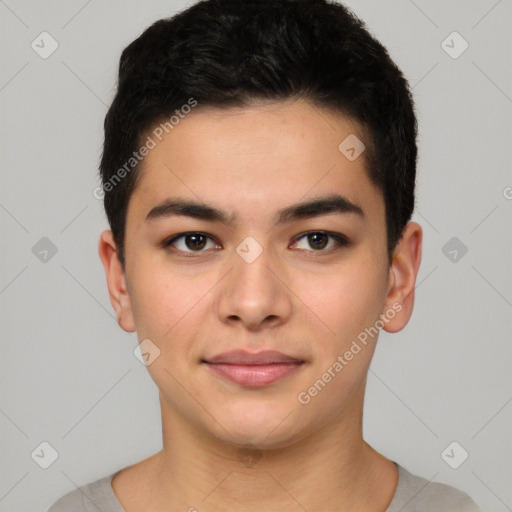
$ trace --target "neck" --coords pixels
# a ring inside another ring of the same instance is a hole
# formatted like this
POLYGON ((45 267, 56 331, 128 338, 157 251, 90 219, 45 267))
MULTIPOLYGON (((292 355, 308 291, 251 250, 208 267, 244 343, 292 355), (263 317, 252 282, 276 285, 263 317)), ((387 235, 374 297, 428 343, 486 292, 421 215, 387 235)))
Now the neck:
POLYGON ((158 495, 162 508, 172 502, 176 510, 207 511, 235 510, 242 512, 256 509, 270 511, 305 510, 309 512, 331 510, 349 511, 364 510, 385 510, 393 496, 397 480, 397 471, 393 464, 375 451, 362 439, 362 409, 364 388, 361 388, 345 410, 342 418, 333 418, 329 424, 322 426, 287 446, 268 449, 249 449, 221 442, 204 431, 196 429, 172 408, 161 395, 163 438, 163 450, 154 456, 151 483, 153 497, 158 495))

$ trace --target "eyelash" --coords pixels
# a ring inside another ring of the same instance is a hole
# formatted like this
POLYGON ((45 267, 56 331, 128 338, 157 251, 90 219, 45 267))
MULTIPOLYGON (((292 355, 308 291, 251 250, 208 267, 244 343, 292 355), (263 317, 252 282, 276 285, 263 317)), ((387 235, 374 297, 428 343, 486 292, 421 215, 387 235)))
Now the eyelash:
MULTIPOLYGON (((351 243, 345 235, 338 233, 321 230, 315 231, 308 231, 297 236, 293 241, 295 243, 308 236, 314 234, 321 234, 326 235, 331 238, 337 243, 337 246, 329 249, 309 250, 300 249, 303 251, 314 253, 324 253, 328 254, 334 251, 351 245, 351 243)), ((161 244, 162 248, 167 249, 172 248, 173 243, 182 238, 193 235, 201 235, 217 243, 213 237, 203 232, 195 231, 183 232, 166 239, 161 244)), ((207 252, 203 250, 193 251, 184 251, 173 248, 177 251, 188 257, 207 252)))

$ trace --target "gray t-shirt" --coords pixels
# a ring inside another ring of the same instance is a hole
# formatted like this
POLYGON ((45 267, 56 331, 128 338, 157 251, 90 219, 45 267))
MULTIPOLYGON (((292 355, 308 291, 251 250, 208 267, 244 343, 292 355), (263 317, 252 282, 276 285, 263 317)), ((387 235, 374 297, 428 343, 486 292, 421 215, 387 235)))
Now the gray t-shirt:
MULTIPOLYGON (((481 512, 479 508, 467 494, 453 487, 442 483, 432 482, 412 474, 395 462, 399 472, 397 488, 390 504, 385 512, 481 512)), ((83 486, 61 497, 47 512, 99 512, 126 512, 118 500, 111 485, 112 478, 120 471, 83 486)))

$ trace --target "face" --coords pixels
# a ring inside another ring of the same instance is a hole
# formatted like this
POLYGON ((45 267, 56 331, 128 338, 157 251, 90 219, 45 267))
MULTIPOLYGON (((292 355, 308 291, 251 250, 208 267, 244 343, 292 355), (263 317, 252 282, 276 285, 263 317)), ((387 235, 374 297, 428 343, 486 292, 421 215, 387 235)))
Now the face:
POLYGON ((357 124, 335 112, 298 101, 224 110, 198 107, 163 137, 144 159, 141 176, 128 206, 125 239, 126 273, 106 247, 113 244, 106 231, 99 247, 107 272, 112 300, 123 329, 136 332, 155 359, 146 367, 159 389, 165 413, 230 444, 283 447, 316 430, 354 423, 361 408, 366 375, 377 340, 375 325, 391 331, 401 330, 409 318, 420 247, 416 236, 415 254, 408 246, 390 267, 387 262, 385 212, 382 194, 366 177, 364 152, 357 158, 338 149, 341 142, 354 135, 364 143, 364 136, 357 124), (198 203, 203 207, 179 206, 180 202, 198 203), (260 354, 272 350, 280 354, 260 354))

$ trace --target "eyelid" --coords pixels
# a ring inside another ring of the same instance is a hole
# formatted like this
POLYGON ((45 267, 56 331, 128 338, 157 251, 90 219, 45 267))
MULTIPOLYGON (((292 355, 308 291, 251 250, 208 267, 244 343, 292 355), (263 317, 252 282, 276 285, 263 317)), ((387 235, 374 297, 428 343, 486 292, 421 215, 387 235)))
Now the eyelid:
POLYGON ((320 230, 310 230, 302 233, 298 235, 294 238, 293 243, 295 243, 305 237, 311 234, 316 234, 320 233, 328 236, 336 241, 337 247, 331 248, 327 250, 305 250, 306 252, 317 253, 328 253, 332 251, 343 247, 347 247, 351 245, 351 242, 348 237, 341 233, 324 230, 318 229, 320 230))
MULTIPOLYGON (((162 241, 160 245, 165 249, 178 240, 187 236, 192 235, 199 235, 203 236, 217 244, 221 245, 216 239, 216 238, 209 234, 204 232, 198 231, 189 231, 185 232, 178 233, 167 238, 162 241)), ((189 254, 195 252, 200 253, 206 251, 190 251, 189 254)), ((177 251, 184 253, 187 251, 182 251, 178 249, 177 251)))
MULTIPOLYGON (((293 245, 303 238, 311 234, 324 234, 336 241, 337 246, 326 250, 322 249, 318 250, 299 249, 299 251, 310 253, 327 254, 331 252, 351 245, 352 244, 348 237, 341 233, 318 229, 316 230, 309 230, 296 235, 292 241, 293 245)), ((165 249, 171 247, 174 242, 189 235, 201 235, 212 241, 218 245, 223 245, 214 237, 205 232, 197 231, 189 231, 178 233, 167 238, 159 244, 165 249)), ((173 248, 176 252, 183 254, 189 255, 205 253, 205 250, 195 251, 184 251, 179 249, 173 248)))

